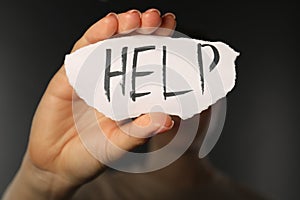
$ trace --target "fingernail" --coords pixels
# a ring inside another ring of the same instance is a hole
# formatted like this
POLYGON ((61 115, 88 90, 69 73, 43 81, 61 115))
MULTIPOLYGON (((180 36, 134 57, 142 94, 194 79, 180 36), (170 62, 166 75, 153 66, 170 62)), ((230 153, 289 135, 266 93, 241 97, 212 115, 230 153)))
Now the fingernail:
POLYGON ((160 11, 158 9, 152 8, 153 9, 149 9, 145 12, 147 13, 152 12, 156 12, 160 15, 161 15, 160 11))
POLYGON ((165 17, 170 16, 174 19, 176 19, 176 18, 175 14, 174 14, 170 12, 169 12, 165 14, 161 17, 165 17))
POLYGON ((141 18, 141 12, 139 10, 133 9, 131 10, 130 10, 126 13, 132 13, 130 14, 134 13, 138 13, 141 18))
POLYGON ((172 129, 174 125, 174 121, 172 120, 170 124, 166 126, 166 125, 160 127, 159 131, 162 131, 163 129, 163 131, 172 129))
POLYGON ((155 135, 160 133, 163 132, 167 131, 173 128, 174 124, 174 121, 172 120, 170 125, 168 126, 161 126, 158 130, 153 133, 155 135))
POLYGON ((118 15, 116 14, 117 13, 111 12, 107 14, 106 17, 113 16, 115 16, 117 19, 118 15))
POLYGON ((164 126, 162 127, 168 130, 172 129, 174 125, 174 121, 172 120, 170 125, 168 126, 164 126))

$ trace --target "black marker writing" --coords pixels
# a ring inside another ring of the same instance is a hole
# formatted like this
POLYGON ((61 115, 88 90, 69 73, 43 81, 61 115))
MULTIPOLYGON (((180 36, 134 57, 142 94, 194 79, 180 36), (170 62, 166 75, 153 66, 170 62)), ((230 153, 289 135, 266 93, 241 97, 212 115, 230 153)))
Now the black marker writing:
POLYGON ((152 92, 136 93, 136 77, 139 77, 148 75, 154 73, 151 71, 137 72, 136 70, 138 58, 138 53, 141 52, 149 50, 151 50, 155 49, 155 46, 146 46, 142 47, 139 47, 134 49, 134 53, 132 71, 132 92, 131 90, 130 95, 133 101, 135 101, 137 96, 138 97, 139 97, 147 95, 151 93, 152 92))
POLYGON ((209 70, 210 68, 210 72, 215 68, 219 61, 220 57, 219 53, 216 47, 212 45, 208 44, 205 44, 200 46, 205 47, 207 46, 212 48, 214 56, 214 58, 211 64, 210 65, 209 70))
MULTIPOLYGON (((128 47, 122 47, 122 71, 111 71, 111 59, 112 49, 106 49, 106 64, 104 82, 104 87, 105 93, 109 102, 110 102, 110 78, 117 76, 122 76, 122 82, 120 83, 122 90, 123 97, 125 95, 125 83, 128 47)), ((151 92, 144 92, 136 93, 136 78, 149 75, 153 73, 153 71, 140 71, 142 72, 137 71, 138 57, 139 53, 150 50, 154 50, 156 48, 153 44, 148 46, 145 46, 134 48, 133 60, 132 69, 132 91, 130 91, 130 97, 132 101, 136 101, 136 98, 151 94, 151 92)), ((202 49, 205 47, 210 47, 213 52, 213 59, 209 67, 209 72, 213 71, 217 65, 220 59, 220 56, 218 50, 215 46, 209 44, 205 44, 197 43, 197 54, 199 70, 200 81, 202 94, 204 94, 205 82, 205 76, 203 58, 203 53, 202 49)), ((162 53, 162 72, 163 90, 163 94, 165 101, 168 97, 179 96, 194 90, 187 90, 171 92, 167 92, 167 46, 163 46, 162 53)))
POLYGON ((166 89, 166 62, 167 60, 166 56, 167 52, 166 50, 166 46, 163 46, 163 62, 162 60, 163 64, 163 87, 164 93, 163 93, 165 101, 167 97, 169 97, 181 95, 192 91, 192 90, 179 91, 175 92, 167 92, 166 89))
POLYGON ((105 90, 108 101, 110 101, 110 78, 113 77, 117 76, 122 75, 122 81, 121 86, 122 90, 122 94, 125 95, 125 80, 127 57, 127 53, 128 47, 123 47, 122 50, 122 71, 114 71, 112 72, 110 71, 111 67, 111 49, 106 49, 106 64, 104 82, 104 90, 105 90))
POLYGON ((203 46, 199 43, 198 42, 197 48, 198 60, 200 79, 201 84, 202 94, 204 93, 204 75, 203 66, 202 53, 201 46, 203 46))
POLYGON ((212 45, 208 44, 201 45, 203 44, 198 43, 197 47, 198 61, 199 68, 200 74, 200 78, 202 94, 204 93, 204 73, 203 66, 202 51, 202 47, 206 47, 207 46, 211 48, 212 48, 213 54, 214 54, 214 58, 212 62, 209 67, 210 72, 215 68, 219 61, 220 57, 219 53, 216 47, 212 45))

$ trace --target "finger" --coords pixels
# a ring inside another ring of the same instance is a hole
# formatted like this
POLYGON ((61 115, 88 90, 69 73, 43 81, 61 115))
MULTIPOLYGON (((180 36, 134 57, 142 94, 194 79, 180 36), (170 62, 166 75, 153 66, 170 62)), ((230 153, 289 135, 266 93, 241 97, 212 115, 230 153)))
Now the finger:
POLYGON ((117 129, 114 133, 110 138, 111 142, 121 148, 125 150, 130 150, 146 142, 148 138, 157 134, 165 132, 169 130, 173 127, 174 123, 169 115, 162 113, 148 113, 150 114, 145 114, 137 118, 133 121, 124 125, 117 129))
POLYGON ((134 31, 138 28, 140 27, 141 21, 141 15, 140 11, 134 9, 129 11, 128 12, 122 13, 118 15, 118 31, 116 31, 120 34, 127 34, 134 31))
POLYGON ((156 35, 167 36, 171 36, 173 34, 174 30, 176 27, 176 18, 175 14, 171 13, 167 13, 162 16, 162 22, 160 26, 154 33, 156 35))
POLYGON ((159 10, 152 8, 154 9, 150 9, 143 13, 142 12, 141 20, 141 24, 140 29, 137 30, 138 33, 145 34, 150 34, 152 33, 161 25, 162 21, 159 10))
MULTIPOLYGON (((73 52, 80 48, 97 42, 111 37, 111 36, 115 34, 118 28, 118 22, 117 15, 114 13, 109 13, 109 14, 91 26, 84 34, 75 44, 71 52, 73 52)), ((59 71, 57 73, 53 78, 50 83, 47 90, 49 94, 50 93, 52 92, 56 94, 56 96, 69 101, 72 99, 72 94, 73 88, 70 86, 68 81, 66 77, 66 73, 64 67, 61 67, 59 71)))
POLYGON ((114 35, 118 29, 118 18, 116 14, 114 13, 109 13, 109 14, 91 26, 78 41, 77 41, 72 50, 72 52, 87 45, 95 43, 102 40, 107 39, 114 35))

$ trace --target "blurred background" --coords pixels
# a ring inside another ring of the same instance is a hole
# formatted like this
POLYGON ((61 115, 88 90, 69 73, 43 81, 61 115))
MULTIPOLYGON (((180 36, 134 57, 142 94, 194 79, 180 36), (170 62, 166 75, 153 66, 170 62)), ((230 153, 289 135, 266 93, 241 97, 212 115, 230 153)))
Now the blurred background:
POLYGON ((299 87, 299 44, 298 40, 299 14, 297 6, 287 3, 240 3, 186 0, 182 1, 168 0, 163 1, 133 0, 104 0, 26 1, 17 1, 1 0, 0 7, 0 159, 0 196, 16 172, 21 162, 25 151, 33 115, 35 110, 48 82, 64 61, 64 57, 69 51, 74 43, 90 25, 110 12, 122 12, 136 7, 142 11, 154 7, 159 9, 163 12, 174 12, 177 17, 177 30, 194 38, 212 41, 222 41, 229 44, 236 50, 241 53, 236 62, 237 66, 237 81, 234 90, 229 93, 227 100, 227 116, 223 132, 217 144, 209 155, 215 166, 233 179, 272 199, 299 199, 300 174, 299 145, 299 87))

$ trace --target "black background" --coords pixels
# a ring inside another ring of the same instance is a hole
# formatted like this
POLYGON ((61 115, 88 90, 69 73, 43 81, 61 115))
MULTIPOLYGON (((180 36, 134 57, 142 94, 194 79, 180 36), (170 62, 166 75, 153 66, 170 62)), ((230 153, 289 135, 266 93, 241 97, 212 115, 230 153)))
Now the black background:
POLYGON ((1 0, 0 7, 0 162, 0 195, 4 191, 7 185, 12 179, 20 164, 25 150, 30 130, 31 120, 37 105, 46 87, 48 82, 63 62, 65 54, 69 52, 73 44, 90 25, 110 12, 121 12, 132 8, 136 8, 142 11, 152 7, 158 8, 164 13, 168 11, 174 12, 177 17, 177 30, 195 38, 213 41, 224 41, 241 53, 236 62, 238 79, 234 89, 228 96, 227 116, 223 132, 216 146, 210 154, 211 161, 227 175, 272 199, 298 199, 300 161, 299 160, 299 94, 298 84, 299 76, 299 45, 296 31, 299 27, 299 16, 297 6, 286 3, 241 3, 184 0, 180 1, 116 0, 99 1, 95 0, 39 1, 15 1, 1 0))

